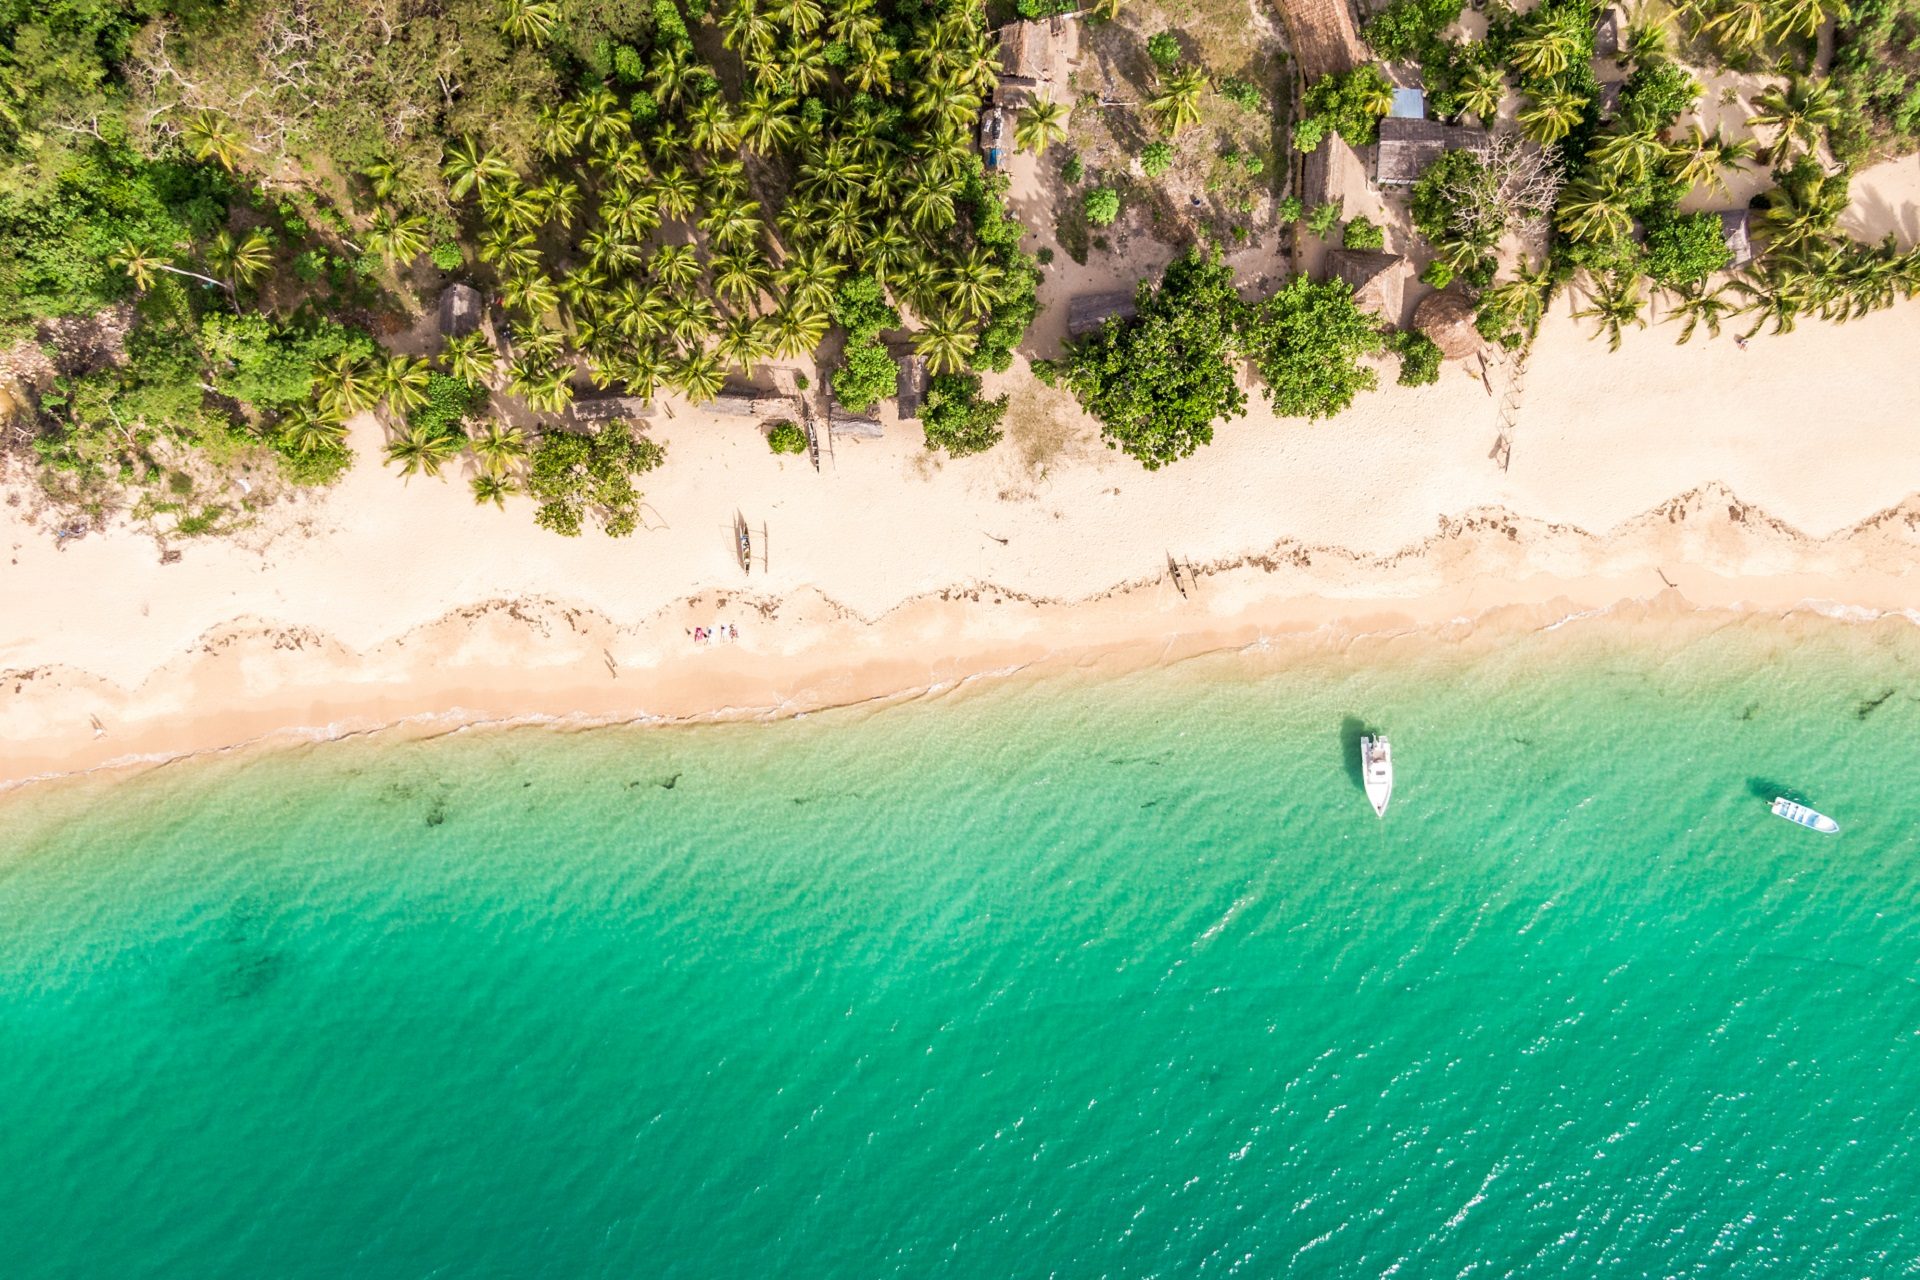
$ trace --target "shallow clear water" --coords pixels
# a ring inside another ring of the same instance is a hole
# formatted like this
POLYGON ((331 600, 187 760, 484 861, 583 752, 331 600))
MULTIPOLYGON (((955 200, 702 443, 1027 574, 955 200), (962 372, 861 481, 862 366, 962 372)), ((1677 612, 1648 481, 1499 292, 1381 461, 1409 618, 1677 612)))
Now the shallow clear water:
POLYGON ((1908 631, 1835 625, 1791 634, 1728 630, 1668 652, 1610 648, 1599 631, 1535 637, 1470 662, 1427 646, 1274 669, 1256 653, 1099 683, 1010 686, 868 714, 692 730, 504 731, 409 744, 344 743, 0 797, 0 1268, 7 1276, 1022 1276, 1891 1275, 1920 1267, 1920 930, 1917 926, 1920 704, 1908 631), (1361 719, 1392 731, 1400 779, 1385 823, 1367 809, 1349 755, 1361 719), (1761 799, 1785 785, 1844 823, 1829 840, 1769 817, 1761 799))

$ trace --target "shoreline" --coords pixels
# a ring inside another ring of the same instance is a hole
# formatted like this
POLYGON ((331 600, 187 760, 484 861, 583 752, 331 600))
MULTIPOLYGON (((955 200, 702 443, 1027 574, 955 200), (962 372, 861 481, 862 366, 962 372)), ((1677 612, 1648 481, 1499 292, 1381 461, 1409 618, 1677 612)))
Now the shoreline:
POLYGON ((1201 565, 1188 598, 1163 579, 1138 578, 1076 601, 1046 600, 980 583, 918 596, 870 619, 810 589, 771 599, 716 589, 673 602, 630 625, 553 597, 475 602, 362 651, 306 627, 245 617, 221 623, 132 688, 58 663, 0 673, 0 795, 197 759, 379 735, 421 739, 479 729, 544 726, 559 732, 611 725, 675 727, 770 720, 945 697, 1004 680, 1112 679, 1213 654, 1257 651, 1288 665, 1350 656, 1357 645, 1435 644, 1466 658, 1527 634, 1617 626, 1630 643, 1675 643, 1691 626, 1920 623, 1906 569, 1920 522, 1920 496, 1830 538, 1810 539, 1714 488, 1679 498, 1604 536, 1485 511, 1456 519, 1423 543, 1381 556, 1280 544, 1224 564, 1201 565), (698 645, 685 632, 701 617, 745 623, 739 642, 698 645))

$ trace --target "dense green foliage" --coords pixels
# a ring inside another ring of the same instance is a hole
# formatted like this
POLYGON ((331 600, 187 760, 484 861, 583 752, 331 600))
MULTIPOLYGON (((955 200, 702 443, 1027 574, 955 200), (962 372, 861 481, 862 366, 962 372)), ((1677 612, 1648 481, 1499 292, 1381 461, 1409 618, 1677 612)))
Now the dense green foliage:
POLYGON ((1440 348, 1423 333, 1411 330, 1395 333, 1389 343, 1399 358, 1398 383, 1405 386, 1429 385, 1437 382, 1443 357, 1440 348))
POLYGON ((1645 273, 1659 284, 1674 287, 1698 283, 1709 275, 1726 267, 1732 258, 1726 244, 1719 215, 1712 213, 1667 216, 1647 228, 1644 265, 1645 273))
POLYGON ((1336 133, 1351 145, 1360 146, 1373 142, 1379 119, 1387 114, 1392 105, 1392 85, 1377 66, 1366 64, 1347 72, 1326 74, 1307 88, 1302 101, 1302 116, 1294 128, 1294 147, 1301 152, 1315 151, 1328 132, 1336 133))
POLYGON ((955 458, 983 452, 998 443, 1003 435, 1000 424, 1008 408, 1009 398, 1006 394, 990 399, 981 398, 981 378, 972 374, 948 374, 933 377, 921 408, 921 416, 925 445, 930 450, 943 450, 955 458))
POLYGON ((864 413, 883 399, 894 396, 898 390, 898 364, 877 338, 869 337, 848 343, 842 362, 830 379, 834 394, 842 407, 853 413, 864 413))
POLYGON ((1385 248, 1385 233, 1383 228, 1363 216, 1349 220, 1342 231, 1342 247, 1352 250, 1377 251, 1385 248))
POLYGON ((1851 0, 1848 14, 1836 25, 1832 78, 1847 107, 1829 133, 1836 158, 1848 163, 1859 163, 1876 154, 1907 152, 1920 148, 1920 0, 1851 0))
POLYGON ((1148 145, 1142 150, 1140 158, 1143 174, 1149 178, 1157 178, 1166 173, 1172 166, 1174 155, 1171 144, 1164 141, 1157 141, 1148 145))
POLYGON ((1459 16, 1463 0, 1393 0, 1386 8, 1369 19, 1362 30, 1362 36, 1382 59, 1393 62, 1410 61, 1428 63, 1432 51, 1441 41, 1441 35, 1459 16))
POLYGON ((1143 281, 1137 291, 1137 314, 1129 320, 1110 319, 1102 329, 1070 347, 1063 359, 1035 367, 1061 381, 1100 423, 1108 446, 1125 452, 1150 470, 1187 456, 1211 440, 1214 422, 1244 412, 1245 398, 1235 381, 1236 333, 1242 310, 1229 266, 1191 250, 1169 265, 1159 286, 1143 281))
POLYGON ((1443 152, 1416 181, 1410 196, 1410 214, 1416 230, 1434 244, 1465 243, 1480 249, 1496 244, 1506 225, 1506 210, 1500 200, 1498 183, 1477 154, 1465 149, 1443 152))
POLYGON ((546 433, 533 453, 527 490, 540 505, 534 517, 540 526, 565 536, 579 536, 589 519, 597 521, 609 536, 627 536, 637 527, 640 494, 632 480, 659 465, 665 457, 659 444, 612 426, 590 436, 561 432, 546 433))
POLYGON ((1182 57, 1181 45, 1173 33, 1164 31, 1151 36, 1147 41, 1147 50, 1150 58, 1161 71, 1168 71, 1178 65, 1182 57))
POLYGON ((768 430, 767 441, 770 451, 775 454, 805 454, 808 450, 807 438, 803 428, 790 421, 779 421, 768 430))
POLYGON ((1298 275, 1248 313, 1242 323, 1242 347, 1263 378, 1268 398, 1280 415, 1316 418, 1336 414, 1350 405, 1355 395, 1378 384, 1375 372, 1359 363, 1361 357, 1381 352, 1384 344, 1377 322, 1354 304, 1350 286, 1337 279, 1318 283, 1298 275))
POLYGON ((1085 193, 1083 208, 1088 223, 1095 227, 1105 227, 1117 220, 1120 209, 1120 198, 1117 190, 1109 187, 1096 187, 1085 193))

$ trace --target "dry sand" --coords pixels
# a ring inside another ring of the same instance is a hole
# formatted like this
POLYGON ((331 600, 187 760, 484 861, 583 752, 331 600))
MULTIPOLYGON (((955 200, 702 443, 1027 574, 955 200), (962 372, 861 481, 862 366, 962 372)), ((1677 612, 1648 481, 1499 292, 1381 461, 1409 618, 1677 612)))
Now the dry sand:
MULTIPOLYGON (((516 718, 762 715, 899 694, 1015 668, 1137 662, 1287 636, 1318 645, 1361 630, 1533 626, 1631 599, 1680 606, 1882 612, 1920 610, 1920 304, 1840 325, 1806 322, 1792 335, 1674 345, 1672 326, 1635 332, 1610 356, 1562 302, 1541 333, 1523 382, 1510 471, 1488 461, 1506 388, 1450 365, 1436 387, 1384 387, 1335 421, 1276 422, 1258 401, 1195 457, 1153 474, 1100 446, 1092 421, 1019 368, 1000 381, 1013 394, 1009 441, 981 458, 941 462, 897 423, 879 443, 841 444, 817 476, 803 460, 774 458, 751 427, 686 411, 654 420, 670 460, 648 483, 645 530, 626 540, 561 539, 533 528, 523 500, 506 514, 474 506, 461 479, 403 481, 378 465, 379 431, 369 418, 354 433, 362 462, 335 491, 277 511, 273 528, 240 544, 189 542, 179 563, 162 566, 151 537, 124 527, 58 549, 22 505, 0 507, 0 782, 229 746, 277 734, 341 734, 404 721, 427 727, 516 718), (746 579, 734 563, 729 521, 740 508, 767 556, 746 579), (689 628, 722 620, 738 628, 738 642, 697 644, 689 628), (1166 577, 1168 554, 1199 571, 1186 599, 1166 577)), ((1862 176, 1860 214, 1909 239, 1920 167, 1911 159, 1862 176)), ((1113 265, 1053 273, 1037 338, 1046 350, 1069 293, 1105 284, 1113 265)))

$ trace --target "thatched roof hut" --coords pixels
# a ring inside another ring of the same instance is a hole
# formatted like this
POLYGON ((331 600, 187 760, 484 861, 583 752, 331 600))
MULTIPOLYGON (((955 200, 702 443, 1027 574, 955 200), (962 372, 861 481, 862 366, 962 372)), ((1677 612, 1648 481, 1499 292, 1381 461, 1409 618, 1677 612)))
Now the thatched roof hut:
POLYGON ((1328 275, 1344 281, 1352 288, 1356 305, 1395 325, 1399 323, 1403 305, 1405 282, 1408 271, 1407 261, 1403 256, 1385 252, 1340 249, 1330 251, 1326 256, 1328 275))
POLYGON ((1377 181, 1383 186, 1410 186, 1445 151, 1467 149, 1484 154, 1491 146, 1491 136, 1482 129, 1433 121, 1389 117, 1379 122, 1376 167, 1377 181))
POLYGON ((1070 338, 1081 338, 1098 331, 1110 317, 1131 318, 1136 314, 1135 294, 1131 292, 1105 293, 1077 295, 1070 300, 1068 331, 1070 338))
POLYGON ((438 323, 441 334, 446 337, 461 337, 475 332, 480 326, 483 313, 483 304, 480 292, 468 285, 455 282, 442 291, 438 304, 438 323))
POLYGON ((1415 328, 1435 343, 1444 358, 1451 360, 1466 360, 1481 350, 1482 340, 1476 328, 1476 311, 1472 302, 1459 289, 1449 288, 1429 295, 1418 304, 1412 320, 1415 328))
POLYGON ((1750 227, 1750 211, 1744 208, 1719 211, 1724 242, 1732 256, 1728 265, 1729 269, 1743 266, 1752 260, 1753 256, 1750 227))
POLYGON ((758 418, 778 412, 784 407, 781 402, 768 397, 763 397, 751 390, 728 389, 723 391, 699 407, 706 411, 725 416, 758 418))
POLYGON ((1354 148, 1336 134, 1330 132, 1305 161, 1302 186, 1302 202, 1308 207, 1331 203, 1340 203, 1349 210, 1356 209, 1370 187, 1366 165, 1354 148))
POLYGON ((650 401, 640 397, 630 396, 599 396, 576 398, 572 406, 573 416, 577 421, 592 422, 641 419, 651 416, 652 408, 650 401))
POLYGON ((1042 21, 1015 21, 999 29, 1000 85, 1015 89, 1039 89, 1065 77, 1078 55, 1078 30, 1074 23, 1062 16, 1042 21))

